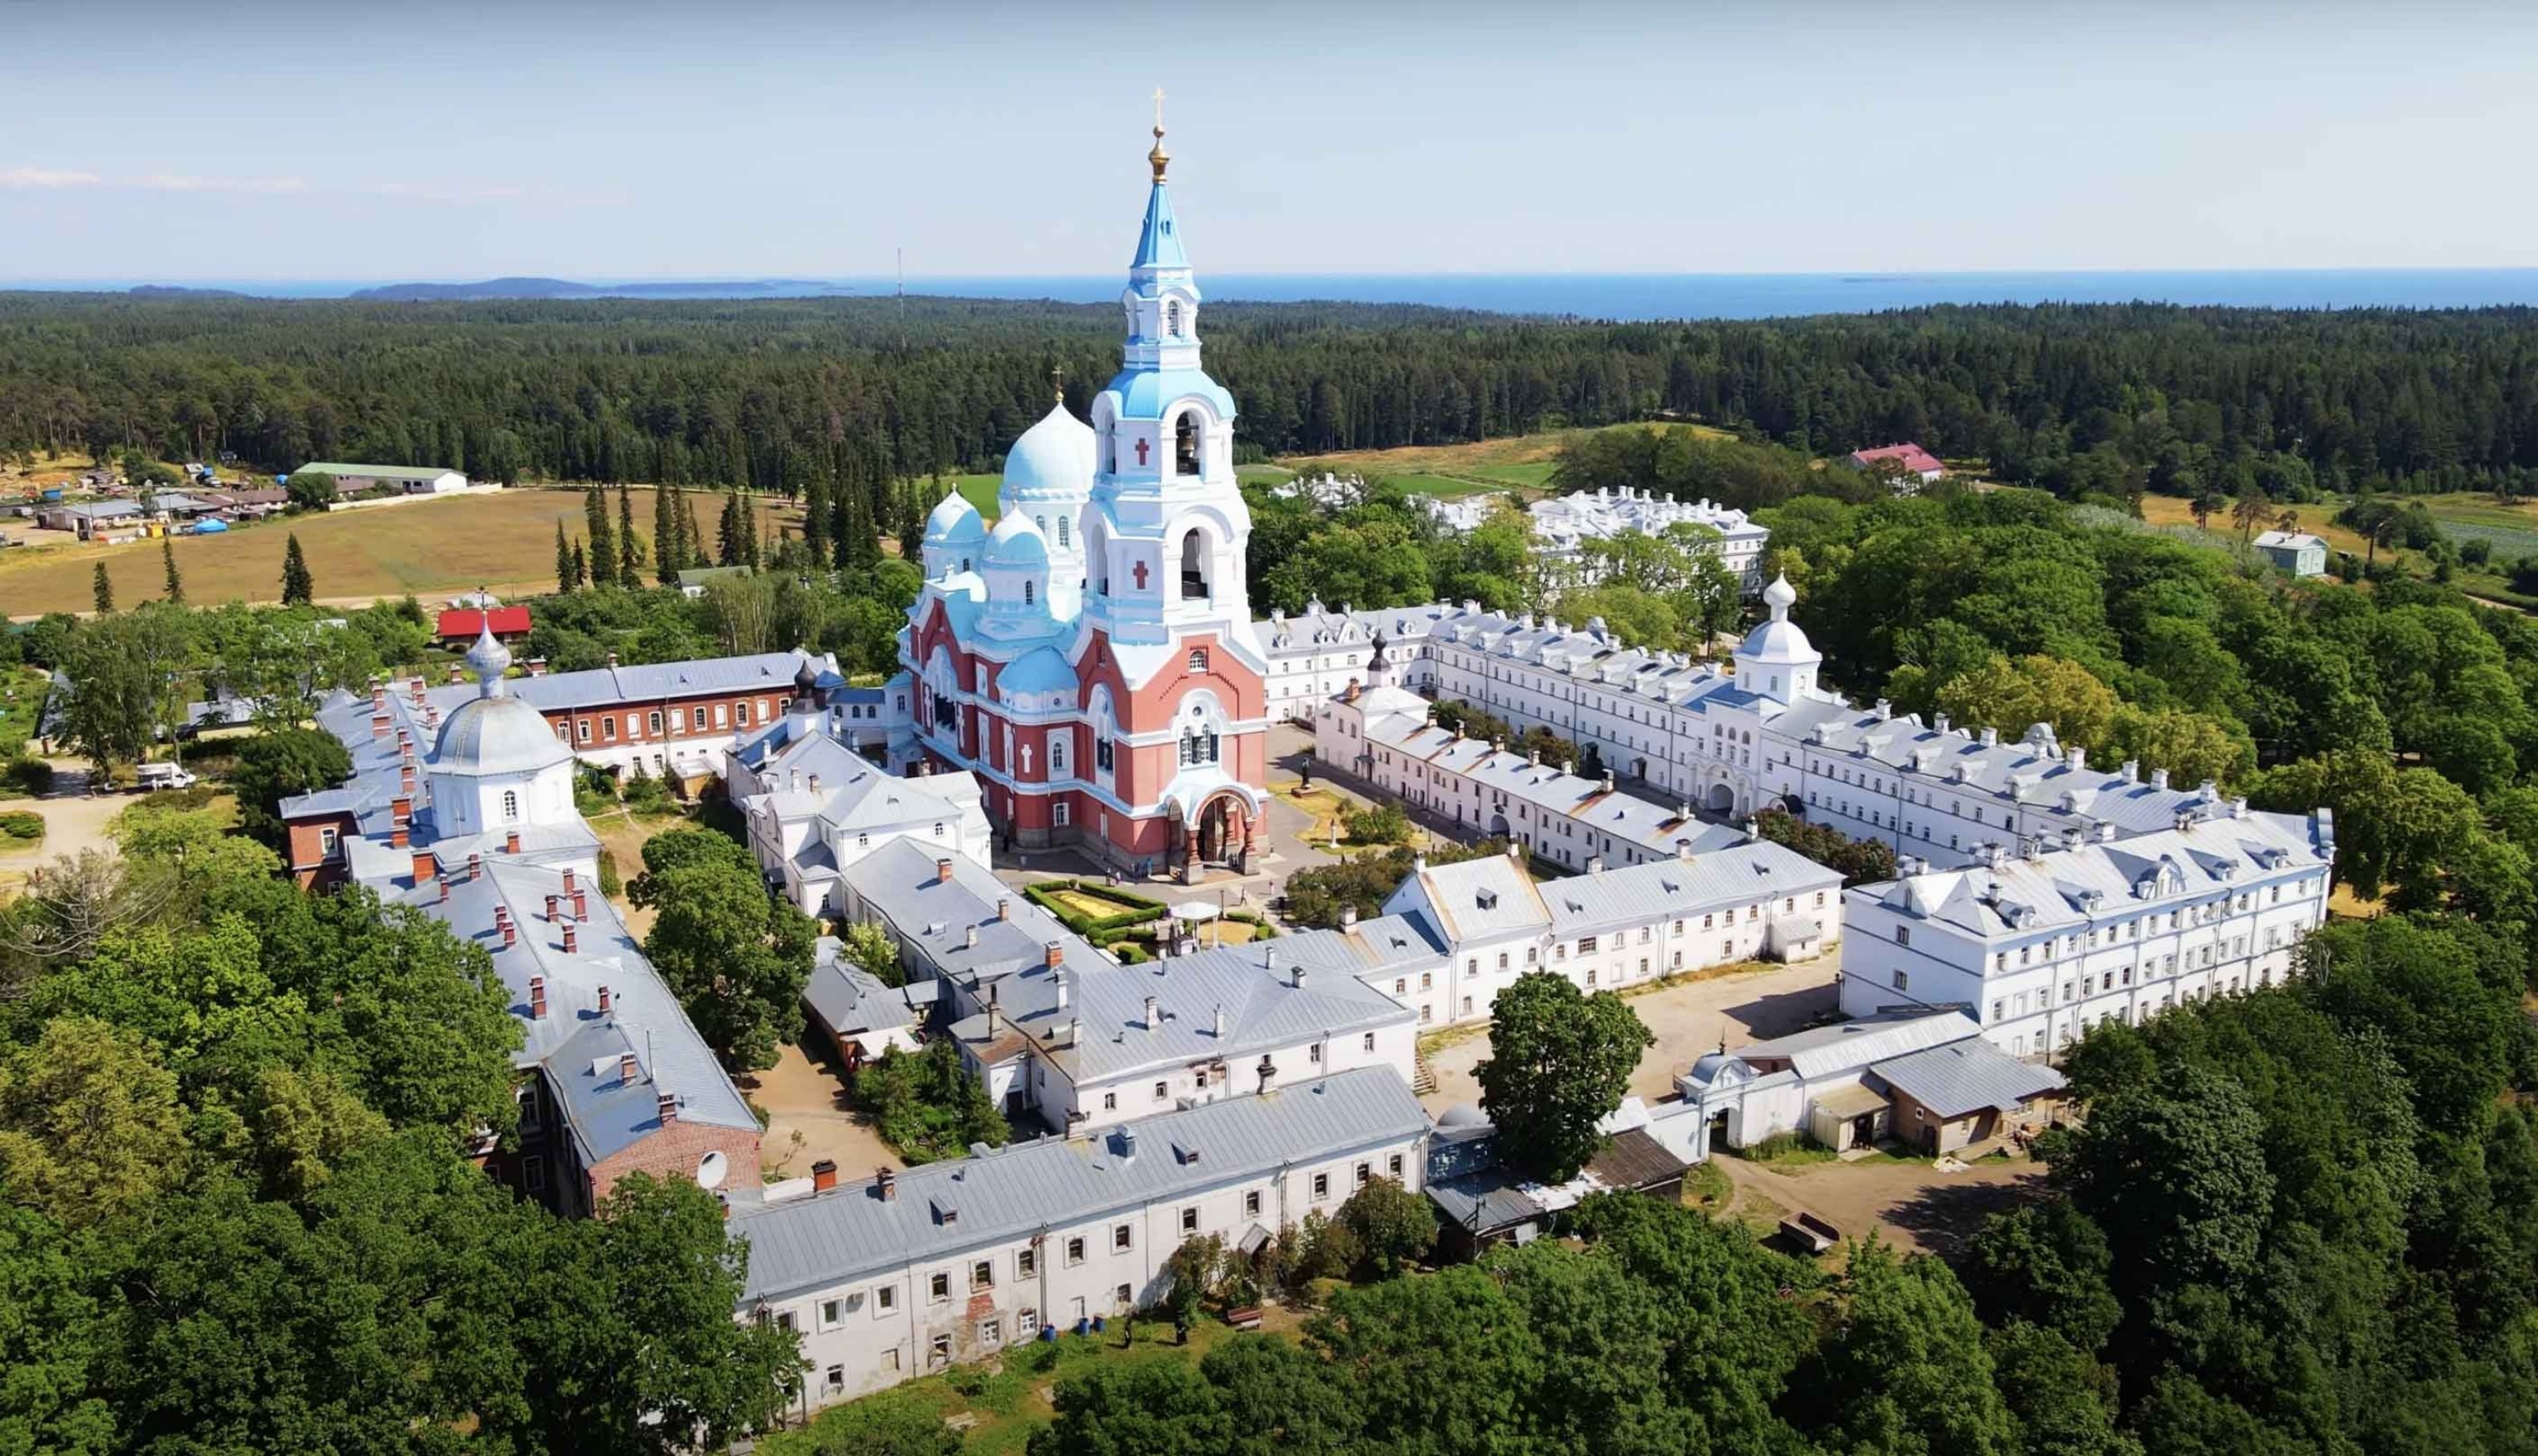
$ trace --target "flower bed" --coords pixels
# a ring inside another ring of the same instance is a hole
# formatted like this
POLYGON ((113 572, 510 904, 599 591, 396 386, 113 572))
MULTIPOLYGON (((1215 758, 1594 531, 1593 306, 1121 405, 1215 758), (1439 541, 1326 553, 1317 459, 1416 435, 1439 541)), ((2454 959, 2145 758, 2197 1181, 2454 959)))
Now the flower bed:
POLYGON ((1026 897, 1057 918, 1067 929, 1100 945, 1102 933, 1122 930, 1159 919, 1169 913, 1169 906, 1159 900, 1085 881, 1052 881, 1024 887, 1026 897))

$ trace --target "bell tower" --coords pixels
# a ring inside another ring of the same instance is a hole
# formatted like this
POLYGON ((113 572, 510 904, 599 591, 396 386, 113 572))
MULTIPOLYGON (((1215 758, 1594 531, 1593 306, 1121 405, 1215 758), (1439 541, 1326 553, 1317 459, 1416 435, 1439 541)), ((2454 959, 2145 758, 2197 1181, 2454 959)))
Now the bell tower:
POLYGON ((1243 563, 1250 522, 1233 467, 1234 400, 1201 366, 1200 312, 1202 300, 1169 194, 1159 91, 1150 195, 1121 302, 1125 333, 1122 368, 1092 405, 1098 466, 1087 538, 1100 534, 1098 560, 1088 562, 1087 614, 1121 643, 1163 643, 1189 627, 1215 626, 1247 631, 1250 617, 1243 563))

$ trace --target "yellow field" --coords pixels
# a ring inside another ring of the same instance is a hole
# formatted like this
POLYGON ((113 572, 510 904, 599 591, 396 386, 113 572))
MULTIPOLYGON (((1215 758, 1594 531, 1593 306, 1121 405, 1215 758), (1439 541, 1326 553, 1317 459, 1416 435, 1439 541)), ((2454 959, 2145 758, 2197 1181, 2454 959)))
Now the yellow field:
MULTIPOLYGON (((2292 507, 2299 512, 2301 530, 2322 537, 2332 549, 2362 555, 2368 550, 2368 544, 2355 533, 2330 521, 2338 506, 2332 501, 2292 507)), ((2149 524, 2161 526, 2195 525, 2189 500, 2179 496, 2146 494, 2141 497, 2142 517, 2149 524)), ((2236 538, 2237 531, 2225 510, 2212 515, 2210 529, 2217 534, 2236 538)), ((2270 520, 2257 529, 2273 529, 2270 520)))
MULTIPOLYGON (((175 555, 188 600, 201 606, 236 599, 254 602, 278 600, 287 537, 299 536, 320 601, 353 606, 379 597, 446 595, 485 584, 501 594, 554 590, 554 528, 562 520, 569 537, 583 532, 583 497, 579 490, 521 488, 491 496, 468 496, 384 507, 283 518, 234 527, 224 535, 174 538, 175 555)), ((106 562, 118 605, 131 606, 163 594, 164 570, 158 539, 116 546, 87 544, 10 549, 0 555, 0 616, 23 619, 53 611, 87 612, 93 605, 93 572, 99 560, 106 562)), ((689 496, 700 525, 710 537, 719 513, 719 497, 709 490, 689 496)), ((652 492, 636 488, 632 500, 637 533, 648 538, 652 522, 652 492)), ((762 518, 798 527, 799 509, 762 501, 762 518)))

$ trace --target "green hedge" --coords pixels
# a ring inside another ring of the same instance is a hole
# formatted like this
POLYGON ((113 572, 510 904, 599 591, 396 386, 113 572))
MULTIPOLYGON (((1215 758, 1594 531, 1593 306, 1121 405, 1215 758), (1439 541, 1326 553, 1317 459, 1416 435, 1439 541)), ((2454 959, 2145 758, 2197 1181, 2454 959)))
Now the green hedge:
POLYGON ((28 840, 39 840, 44 834, 44 822, 40 816, 31 812, 20 811, 0 814, 0 837, 28 840))
POLYGON ((1152 952, 1139 943, 1132 941, 1121 941, 1107 948, 1110 955, 1122 964, 1136 964, 1149 962, 1155 959, 1152 952))
POLYGON ((1026 897, 1060 921, 1069 930, 1090 940, 1103 933, 1148 923, 1169 913, 1164 901, 1082 881, 1054 881, 1024 887, 1026 897), (1057 898, 1058 893, 1073 892, 1123 904, 1128 907, 1116 913, 1096 917, 1080 912, 1057 898))
POLYGON ((55 772, 51 764, 38 759, 23 758, 8 761, 0 770, 0 793, 14 793, 34 796, 50 792, 54 786, 55 772))

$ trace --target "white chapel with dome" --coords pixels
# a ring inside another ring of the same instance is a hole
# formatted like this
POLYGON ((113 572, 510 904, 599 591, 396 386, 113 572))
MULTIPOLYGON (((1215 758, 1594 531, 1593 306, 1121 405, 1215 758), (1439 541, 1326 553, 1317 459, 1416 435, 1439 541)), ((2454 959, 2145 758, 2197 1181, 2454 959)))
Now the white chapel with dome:
POLYGON ((1268 662, 1248 611, 1245 555, 1250 522, 1233 468, 1234 398, 1203 370, 1199 316, 1203 301, 1173 211, 1161 124, 1156 127, 1148 203, 1122 296, 1123 364, 1078 419, 1060 398, 1008 451, 993 526, 955 492, 932 510, 923 543, 924 583, 901 638, 903 674, 891 695, 909 714, 891 747, 893 766, 974 772, 992 820, 1020 847, 1073 843, 1129 873, 1169 872, 1195 880, 1212 864, 1244 870, 1258 851, 1266 757, 1268 662))

